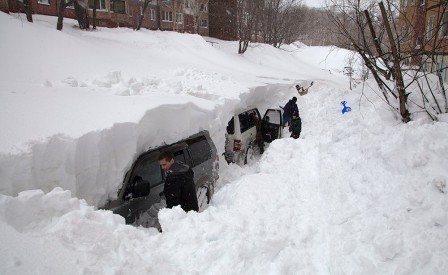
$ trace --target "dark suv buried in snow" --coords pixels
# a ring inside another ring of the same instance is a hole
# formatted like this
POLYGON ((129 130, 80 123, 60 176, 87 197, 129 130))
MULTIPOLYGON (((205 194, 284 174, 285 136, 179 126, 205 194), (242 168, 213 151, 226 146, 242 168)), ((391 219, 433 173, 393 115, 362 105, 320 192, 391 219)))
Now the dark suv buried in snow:
POLYGON ((147 217, 157 219, 157 211, 153 211, 154 205, 161 204, 164 182, 164 175, 159 164, 158 157, 161 152, 167 150, 173 152, 175 159, 189 165, 192 169, 194 173, 194 178, 200 211, 204 210, 209 203, 214 192, 215 184, 218 178, 219 162, 216 148, 207 131, 203 131, 171 145, 167 145, 152 149, 140 155, 125 176, 122 188, 119 190, 117 199, 109 202, 102 208, 110 210, 117 214, 123 216, 128 224, 141 225, 147 227, 154 226, 148 222, 147 217))

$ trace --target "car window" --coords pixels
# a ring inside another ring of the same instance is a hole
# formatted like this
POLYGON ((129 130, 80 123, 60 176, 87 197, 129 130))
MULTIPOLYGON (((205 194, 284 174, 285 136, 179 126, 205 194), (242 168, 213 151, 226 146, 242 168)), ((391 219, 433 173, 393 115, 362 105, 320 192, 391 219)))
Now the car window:
POLYGON ((234 127, 234 118, 232 117, 230 121, 229 121, 226 129, 228 134, 233 135, 234 133, 235 128, 234 127))
POLYGON ((280 125, 281 123, 280 121, 281 117, 280 112, 277 110, 268 110, 265 115, 265 121, 269 120, 267 121, 270 123, 280 125))
POLYGON ((178 161, 182 162, 183 163, 188 164, 188 163, 185 158, 184 152, 183 150, 179 150, 174 152, 173 152, 175 160, 178 161))
POLYGON ((140 176, 143 180, 150 182, 150 187, 153 187, 158 185, 162 183, 163 179, 162 175, 162 171, 158 160, 155 156, 151 158, 146 158, 139 162, 134 170, 133 174, 131 178, 131 182, 136 176, 140 176))
POLYGON ((203 136, 198 139, 193 140, 189 142, 189 149, 192 156, 194 166, 198 165, 206 161, 211 158, 211 149, 206 137, 203 136))
POLYGON ((239 114, 240 126, 241 133, 243 133, 249 129, 255 126, 255 122, 252 118, 251 120, 250 114, 254 111, 250 111, 248 112, 247 112, 239 114))

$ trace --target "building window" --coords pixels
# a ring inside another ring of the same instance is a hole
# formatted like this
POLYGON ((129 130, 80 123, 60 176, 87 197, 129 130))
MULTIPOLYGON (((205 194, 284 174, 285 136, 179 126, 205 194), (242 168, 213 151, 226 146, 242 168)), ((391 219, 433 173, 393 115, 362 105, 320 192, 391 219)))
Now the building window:
POLYGON ((190 24, 190 16, 187 16, 185 22, 186 20, 186 25, 189 26, 190 24))
POLYGON ((113 1, 113 9, 114 13, 126 14, 125 5, 125 0, 111 0, 112 3, 113 1))
POLYGON ((417 37, 415 43, 415 49, 421 49, 422 45, 422 43, 421 39, 417 37))
POLYGON ((429 17, 428 22, 426 28, 426 40, 429 41, 432 39, 433 34, 434 24, 435 17, 434 15, 429 17))
POLYGON ((425 0, 420 0, 420 6, 425 6, 425 0))
MULTIPOLYGON (((70 8, 74 8, 74 2, 73 1, 66 7, 70 8)), ((68 3, 72 0, 65 0, 65 3, 68 3)))
POLYGON ((414 26, 410 25, 409 24, 408 29, 406 34, 406 38, 405 39, 409 41, 410 40, 412 39, 412 35, 414 31, 413 27, 414 26))
POLYGON ((186 8, 190 8, 191 6, 190 1, 188 0, 185 1, 185 6, 186 8))
POLYGON ((38 2, 39 4, 50 5, 50 0, 38 0, 38 2))
POLYGON ((448 39, 448 12, 445 12, 443 15, 443 16, 440 28, 440 38, 448 39))
POLYGON ((203 19, 201 19, 200 22, 200 27, 204 27, 203 28, 207 27, 207 20, 203 19))
POLYGON ((200 11, 205 12, 207 11, 207 5, 205 4, 201 4, 200 9, 200 11))
POLYGON ((407 0, 402 0, 402 10, 405 10, 407 6, 407 0))
POLYGON ((181 13, 176 13, 176 23, 178 24, 182 24, 183 22, 183 14, 181 13))
MULTIPOLYGON (((106 0, 98 0, 97 9, 102 10, 106 10, 106 0)), ((94 4, 95 0, 89 0, 89 8, 92 9, 94 8, 94 4)))
POLYGON ((163 19, 161 20, 171 22, 173 21, 173 13, 169 11, 164 11, 163 14, 163 19))
POLYGON ((404 38, 405 34, 405 28, 403 25, 401 28, 400 26, 399 39, 401 42, 404 38))
POLYGON ((154 20, 152 21, 156 20, 156 10, 154 9, 150 9, 150 20, 154 20))

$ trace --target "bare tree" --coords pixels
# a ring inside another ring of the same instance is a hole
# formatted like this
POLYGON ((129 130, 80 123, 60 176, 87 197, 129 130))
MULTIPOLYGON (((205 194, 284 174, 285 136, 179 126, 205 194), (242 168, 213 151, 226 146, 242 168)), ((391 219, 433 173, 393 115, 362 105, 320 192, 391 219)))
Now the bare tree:
POLYGON ((89 20, 87 11, 88 7, 88 0, 75 0, 74 3, 75 13, 77 18, 78 24, 80 29, 89 29, 89 20))
POLYGON ((27 20, 29 22, 33 22, 32 13, 32 9, 31 0, 23 0, 23 4, 25 9, 27 20))
POLYGON ((63 13, 65 8, 69 6, 74 5, 75 11, 80 29, 88 29, 89 27, 89 21, 87 11, 87 0, 60 0, 60 2, 58 12, 57 30, 62 30, 63 28, 63 13))
POLYGON ((396 30, 394 12, 389 8, 387 11, 381 1, 379 7, 373 2, 369 3, 359 0, 331 0, 331 5, 330 13, 341 34, 341 43, 343 47, 355 50, 360 56, 366 66, 370 71, 383 93, 384 98, 387 103, 391 103, 387 94, 389 93, 399 100, 399 112, 404 123, 410 121, 410 115, 408 110, 406 93, 401 68, 403 58, 401 54, 398 37, 396 30), (390 89, 383 79, 390 73, 392 75, 398 97, 391 88, 390 89), (386 30, 386 34, 377 35, 375 30, 386 30), (369 14, 374 14, 376 20, 372 21, 369 14), (387 69, 382 68, 386 66, 387 69))
POLYGON ((304 11, 299 0, 266 0, 263 7, 262 20, 262 29, 265 43, 272 45, 275 47, 279 47, 284 43, 290 43, 300 35, 300 28, 304 11))
POLYGON ((203 13, 207 11, 209 3, 209 0, 190 0, 189 3, 189 8, 193 16, 194 20, 193 25, 194 23, 195 33, 199 33, 200 25, 202 17, 201 17, 203 13))
POLYGON ((302 5, 297 5, 293 10, 293 19, 290 24, 294 32, 292 35, 291 42, 300 41, 311 46, 319 46, 336 45, 340 44, 341 37, 338 34, 339 30, 335 25, 332 19, 331 13, 331 9, 328 11, 321 8, 313 8, 302 5))
POLYGON ((138 15, 138 23, 136 29, 136 30, 140 30, 145 16, 146 10, 149 5, 152 1, 153 0, 146 0, 142 1, 138 1, 142 4, 140 12, 138 15))
POLYGON ((262 16, 261 14, 263 10, 264 1, 260 0, 238 0, 237 9, 237 32, 239 40, 239 45, 238 54, 244 54, 248 47, 250 42, 259 35, 259 31, 260 23, 262 16))
POLYGON ((73 4, 74 1, 72 0, 66 1, 68 0, 60 0, 59 4, 58 13, 57 30, 62 30, 63 28, 63 13, 65 8, 73 4))
POLYGON ((177 30, 177 8, 179 4, 180 6, 180 0, 169 0, 167 3, 168 6, 170 6, 172 13, 173 18, 172 19, 172 30, 175 31, 177 30))
POLYGON ((99 0, 93 0, 93 4, 92 21, 92 26, 93 24, 92 28, 95 29, 96 29, 96 12, 99 4, 99 0))
POLYGON ((363 60, 381 89, 387 103, 394 106, 389 99, 389 95, 393 96, 392 100, 398 100, 398 110, 403 122, 411 121, 410 105, 413 113, 424 112, 433 120, 437 120, 437 115, 448 112, 448 105, 442 73, 448 68, 443 68, 443 56, 448 55, 448 45, 443 38, 448 37, 448 19, 445 15, 447 1, 432 2, 432 7, 425 1, 420 1, 409 7, 392 0, 386 0, 377 4, 358 0, 331 0, 332 4, 331 9, 334 21, 343 37, 342 43, 343 47, 355 50, 363 60), (427 20, 426 16, 427 12, 432 12, 432 16, 427 20), (388 79, 393 80, 393 85, 387 84, 388 79), (433 80, 438 78, 438 82, 433 80))

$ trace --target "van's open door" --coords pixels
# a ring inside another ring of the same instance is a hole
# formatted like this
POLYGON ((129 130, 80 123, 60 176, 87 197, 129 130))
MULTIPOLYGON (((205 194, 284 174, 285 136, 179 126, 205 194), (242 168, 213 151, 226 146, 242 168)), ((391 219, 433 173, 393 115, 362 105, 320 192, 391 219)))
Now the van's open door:
POLYGON ((264 141, 269 143, 278 138, 282 138, 283 126, 282 110, 278 109, 268 109, 263 117, 262 124, 262 129, 263 137, 264 141))

